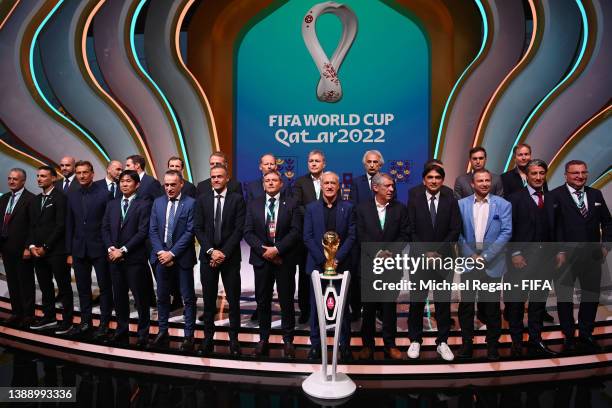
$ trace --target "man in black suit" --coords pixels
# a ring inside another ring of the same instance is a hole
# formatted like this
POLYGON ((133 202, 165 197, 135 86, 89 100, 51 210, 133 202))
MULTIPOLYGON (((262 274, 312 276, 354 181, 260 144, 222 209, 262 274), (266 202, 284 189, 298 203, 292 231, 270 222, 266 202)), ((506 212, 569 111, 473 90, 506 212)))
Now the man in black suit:
MULTIPOLYGON (((420 196, 425 193, 426 189, 422 183, 415 186, 408 191, 408 203, 415 196, 420 196)), ((429 159, 424 165, 424 169, 432 165, 436 165, 442 168, 444 168, 443 162, 437 159, 429 159)), ((441 191, 448 192, 452 192, 454 190, 444 185, 441 187, 441 191)))
POLYGON ((133 170, 137 172, 141 181, 140 184, 138 194, 139 198, 151 201, 151 205, 156 198, 162 196, 164 193, 163 189, 159 181, 153 177, 145 173, 146 166, 146 162, 143 156, 137 155, 132 155, 126 158, 125 167, 124 165, 125 170, 133 170))
MULTIPOLYGON (((485 148, 481 146, 477 146, 469 150, 469 158, 471 170, 467 173, 458 176, 455 182, 454 189, 455 196, 457 200, 464 198, 475 193, 471 185, 472 181, 473 172, 486 167, 487 157, 487 153, 485 148)), ((499 175, 491 173, 492 181, 491 194, 502 196, 504 195, 502 180, 499 175)))
POLYGON ((122 162, 115 160, 111 160, 107 165, 105 178, 94 182, 94 185, 100 185, 105 188, 106 188, 109 194, 109 199, 112 200, 122 195, 119 188, 119 176, 122 171, 122 162))
POLYGON ((138 336, 137 345, 143 347, 147 345, 150 324, 149 299, 144 298, 149 294, 145 277, 149 272, 147 261, 148 256, 145 243, 149 228, 150 206, 147 201, 139 198, 136 193, 140 180, 138 174, 132 170, 126 170, 119 175, 121 198, 107 203, 102 224, 102 236, 106 249, 112 281, 114 300, 117 319, 117 328, 111 340, 112 344, 127 344, 129 337, 129 316, 130 312, 129 291, 132 292, 138 313, 138 336))
POLYGON ((34 264, 37 279, 41 290, 44 316, 29 327, 33 330, 40 330, 54 328, 56 334, 64 334, 71 330, 73 314, 73 296, 70 273, 66 266, 65 225, 66 211, 66 196, 53 186, 57 174, 55 169, 49 166, 39 166, 37 174, 37 184, 43 191, 32 200, 29 207, 30 227, 27 242, 34 264), (55 316, 55 297, 53 279, 55 278, 59 291, 59 298, 63 307, 62 315, 63 319, 61 323, 57 324, 55 316))
POLYGON ((12 316, 9 318, 9 322, 26 328, 33 322, 35 301, 35 292, 34 273, 30 253, 26 243, 29 226, 29 204, 35 196, 25 188, 26 172, 20 168, 14 168, 9 171, 8 178, 8 186, 10 191, 0 198, 0 211, 3 215, 3 221, 0 236, 0 250, 5 270, 11 305, 12 316))
POLYGON ((549 243, 552 239, 548 216, 544 203, 550 198, 543 192, 548 166, 544 161, 537 159, 530 161, 526 167, 527 187, 508 196, 508 200, 512 205, 512 234, 510 250, 510 267, 504 278, 505 282, 518 285, 521 290, 514 290, 504 293, 505 305, 512 339, 511 354, 517 357, 522 355, 522 343, 524 327, 523 323, 525 302, 529 296, 528 315, 528 324, 529 340, 527 344, 529 353, 537 355, 552 356, 556 354, 542 342, 543 315, 545 311, 548 290, 522 290, 522 281, 529 280, 540 280, 552 278, 547 272, 553 269, 554 263, 548 245, 541 243, 549 243))
POLYGON ((211 170, 211 184, 214 190, 214 194, 203 194, 197 199, 195 222, 195 233, 201 247, 200 253, 201 281, 204 293, 204 331, 205 337, 198 352, 202 355, 209 355, 213 350, 213 343, 215 330, 214 317, 215 317, 219 275, 221 275, 226 295, 229 305, 229 316, 230 324, 229 333, 231 354, 237 356, 241 354, 238 338, 238 332, 240 328, 240 294, 241 290, 240 267, 241 258, 240 243, 243 233, 245 217, 245 206, 243 196, 236 192, 229 192, 227 185, 229 181, 228 170, 221 164, 216 164, 211 170))
POLYGON ((75 158, 70 156, 62 157, 59 164, 61 173, 64 179, 60 180, 56 180, 54 183, 56 188, 62 193, 66 194, 70 191, 78 190, 79 185, 75 178, 75 158))
MULTIPOLYGON (((372 180, 372 184, 375 195, 371 201, 360 204, 357 209, 357 232, 358 240, 362 245, 362 267, 367 264, 371 266, 375 258, 381 257, 385 258, 394 256, 401 253, 410 236, 410 229, 408 213, 406 207, 394 198, 394 180, 386 173, 377 173, 372 180), (367 245, 366 249, 363 248, 363 244, 367 245)), ((403 354, 396 346, 395 340, 397 329, 397 303, 393 302, 363 302, 362 335, 363 347, 359 354, 359 359, 372 359, 374 354, 375 316, 377 308, 382 308, 383 336, 385 356, 392 359, 403 359, 403 354)), ((368 283, 373 277, 368 275, 362 283, 368 283)), ((363 273, 367 272, 362 268, 363 273)))
POLYGON ((78 161, 75 166, 75 172, 80 188, 67 194, 66 225, 66 247, 68 254, 68 264, 73 264, 79 298, 81 317, 81 322, 78 326, 74 326, 68 335, 72 337, 89 334, 93 328, 92 321, 92 282, 91 275, 93 266, 95 271, 100 294, 100 324, 94 335, 94 339, 103 339, 108 333, 108 326, 111 316, 113 303, 112 298, 112 285, 106 257, 106 249, 103 244, 101 233, 101 224, 109 197, 108 190, 100 184, 93 184, 94 173, 92 164, 88 161, 78 161))
MULTIPOLYGON (((408 202, 408 210, 412 247, 411 256, 418 257, 423 256, 434 259, 452 257, 452 243, 457 242, 461 229, 461 216, 457 202, 453 195, 446 191, 442 191, 445 174, 444 169, 436 165, 431 165, 423 171, 423 184, 427 190, 421 195, 416 195, 408 202)), ((410 278, 417 283, 417 289, 410 292, 411 297, 408 322, 411 345, 408 350, 408 358, 419 358, 423 334, 423 317, 425 301, 429 291, 421 289, 419 283, 431 280, 439 282, 452 282, 455 271, 437 267, 417 270, 410 278)), ((447 343, 451 327, 450 307, 451 297, 451 290, 438 290, 434 292, 435 314, 438 334, 436 340, 438 354, 446 361, 452 361, 454 356, 447 343)))
MULTIPOLYGON (((308 155, 308 174, 300 177, 296 180, 292 188, 292 195, 303 211, 305 206, 314 201, 320 199, 321 191, 321 176, 326 165, 325 154, 319 150, 311 150, 308 155)), ((298 321, 301 325, 308 322, 310 317, 310 288, 311 284, 310 279, 306 270, 306 259, 307 253, 303 245, 297 259, 297 264, 299 268, 298 274, 298 302, 300 309, 300 317, 298 321)))
POLYGON ((578 346, 589 351, 598 351, 600 347, 592 336, 599 301, 601 273, 601 265, 605 260, 610 249, 609 245, 612 240, 612 218, 601 191, 587 186, 588 170, 585 162, 578 160, 572 160, 565 164, 565 175, 566 183, 550 192, 547 202, 551 211, 555 241, 569 248, 558 253, 556 258, 557 268, 562 269, 554 283, 558 301, 558 311, 560 324, 565 337, 563 350, 569 352, 575 350, 573 306, 573 296, 575 281, 580 279, 581 291, 581 298, 578 316, 578 346), (577 243, 568 246, 562 243, 577 243))
POLYGON ((253 355, 257 357, 269 354, 269 338, 271 323, 271 306, 274 283, 276 282, 278 296, 281 309, 281 318, 285 357, 296 357, 293 342, 295 321, 294 304, 295 282, 295 271, 293 259, 295 256, 296 246, 301 234, 301 216, 299 208, 293 199, 281 193, 283 182, 279 172, 271 170, 262 178, 265 195, 253 199, 248 203, 244 232, 244 238, 251 248, 249 261, 254 270, 257 306, 259 314, 259 326, 260 338, 253 355))
MULTIPOLYGON (((228 168, 228 165, 226 157, 224 153, 220 151, 214 151, 209 157, 209 163, 211 171, 216 165, 221 165, 228 168)), ((211 177, 205 180, 198 183, 197 188, 197 198, 203 194, 214 194, 214 188, 211 182, 211 177)), ((243 192, 242 187, 240 182, 234 179, 229 179, 226 186, 229 193, 236 192, 242 196, 243 192)))
MULTIPOLYGON (((173 156, 168 159, 167 166, 168 170, 174 170, 179 172, 182 174, 184 171, 184 160, 177 156, 173 156)), ((181 193, 191 197, 195 199, 197 197, 197 193, 195 185, 187 180, 183 179, 184 184, 181 193)))
MULTIPOLYGON (((532 156, 532 150, 530 145, 526 143, 518 143, 513 149, 514 161, 515 167, 512 169, 500 175, 502 180, 504 196, 508 197, 510 195, 515 192, 520 191, 527 185, 526 167, 532 156)), ((548 187, 546 181, 543 186, 543 191, 544 193, 548 192, 548 187)))

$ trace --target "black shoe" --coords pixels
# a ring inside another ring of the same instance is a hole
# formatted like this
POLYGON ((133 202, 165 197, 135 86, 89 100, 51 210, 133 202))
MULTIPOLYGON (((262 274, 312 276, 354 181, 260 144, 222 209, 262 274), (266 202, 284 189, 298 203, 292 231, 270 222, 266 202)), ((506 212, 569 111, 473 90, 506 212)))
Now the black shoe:
POLYGON ((573 353, 576 352, 576 342, 574 338, 566 337, 563 342, 562 352, 565 354, 573 353))
POLYGON ((284 356, 291 359, 295 358, 295 348, 293 344, 288 342, 284 344, 284 356))
POLYGON ((255 309, 255 310, 250 317, 250 320, 253 321, 258 321, 259 317, 258 319, 258 309, 255 309))
POLYGON ((511 348, 510 353, 512 357, 521 357, 523 353, 522 350, 522 346, 521 342, 517 342, 513 341, 511 345, 511 348))
POLYGON ((100 304, 100 295, 97 295, 92 297, 92 306, 96 306, 100 304))
MULTIPOLYGON (((73 325, 70 329, 66 334, 67 337, 75 338, 83 336, 86 336, 93 329, 91 323, 87 322, 83 322, 78 325, 73 325)), ((55 333, 58 334, 60 333, 55 333)))
POLYGON ((558 354, 552 350, 545 345, 542 341, 534 342, 529 341, 527 344, 528 354, 534 356, 543 356, 552 357, 558 354))
POLYGON ((229 347, 231 356, 237 357, 241 355, 241 350, 239 342, 237 339, 232 339, 234 340, 230 340, 229 347))
POLYGON ((22 317, 20 316, 14 315, 12 315, 3 322, 8 325, 17 327, 21 327, 22 317))
POLYGON ((313 361, 321 360, 321 347, 319 346, 311 346, 307 356, 308 360, 313 361))
POLYGON ((35 321, 34 317, 30 316, 27 316, 22 319, 20 326, 21 329, 29 329, 30 327, 35 321))
POLYGON ((306 312, 302 312, 299 317, 298 322, 300 324, 305 324, 309 322, 310 314, 311 313, 306 312))
POLYGON ((180 351, 187 352, 193 352, 194 350, 194 340, 192 336, 188 337, 185 337, 180 347, 180 351))
POLYGON ((339 347, 339 353, 338 358, 339 362, 345 364, 345 363, 349 363, 353 361, 353 356, 349 346, 344 346, 343 347, 339 347))
POLYGON ((555 318, 546 311, 545 310, 542 316, 543 321, 546 322, 553 323, 555 318))
POLYGON ((491 361, 497 361, 501 358, 500 357, 497 344, 488 344, 487 347, 487 359, 491 361))
POLYGON ((458 351, 457 352, 456 357, 459 359, 468 359, 473 357, 473 343, 469 341, 464 341, 462 345, 458 351))
POLYGON ((252 354, 253 357, 269 356, 269 345, 268 341, 264 340, 260 340, 257 344, 252 354))
POLYGON ((40 319, 31 324, 29 327, 32 330, 44 330, 54 328, 57 326, 57 322, 54 318, 48 317, 44 317, 40 319))
POLYGON ((600 346, 597 342, 592 336, 580 336, 578 337, 577 346, 581 351, 592 352, 590 353, 599 352, 603 349, 600 346))
POLYGON ((481 322, 486 325, 487 324, 486 320, 486 316, 484 314, 481 310, 477 310, 476 315, 477 319, 481 322))
POLYGON ((200 356, 206 356, 210 355, 213 351, 214 347, 213 339, 211 337, 207 337, 201 343, 199 349, 198 347, 197 354, 200 356))
POLYGON ((198 315, 197 319, 198 321, 202 321, 203 322, 205 317, 204 313, 200 313, 202 314, 198 315))
POLYGON ((120 346, 124 346, 129 344, 129 334, 127 331, 120 333, 114 333, 107 342, 111 344, 111 345, 120 346))
POLYGON ((169 335, 167 331, 162 331, 161 333, 160 331, 151 344, 152 347, 157 348, 168 348, 169 346, 169 335))
POLYGON ((148 334, 144 334, 146 335, 139 335, 136 344, 136 346, 140 348, 145 348, 148 346, 149 342, 148 334))
POLYGON ((185 306, 184 305, 180 297, 175 297, 171 303, 170 306, 170 312, 173 312, 181 309, 185 306))
POLYGON ((93 339, 98 341, 102 341, 109 336, 109 329, 107 324, 101 324, 95 331, 93 334, 93 339))
POLYGON ((64 335, 70 332, 73 326, 72 322, 64 321, 60 322, 62 323, 58 323, 57 327, 55 329, 54 333, 57 335, 64 335))

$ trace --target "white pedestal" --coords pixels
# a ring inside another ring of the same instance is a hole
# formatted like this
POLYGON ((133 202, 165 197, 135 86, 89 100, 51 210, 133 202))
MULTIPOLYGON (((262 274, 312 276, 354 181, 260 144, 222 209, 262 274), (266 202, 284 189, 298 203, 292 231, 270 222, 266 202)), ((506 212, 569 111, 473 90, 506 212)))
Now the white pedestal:
POLYGON ((302 384, 303 390, 310 396, 321 399, 341 399, 351 396, 356 390, 356 385, 345 373, 336 373, 336 380, 332 382, 330 374, 326 379, 324 375, 320 370, 311 374, 302 384))

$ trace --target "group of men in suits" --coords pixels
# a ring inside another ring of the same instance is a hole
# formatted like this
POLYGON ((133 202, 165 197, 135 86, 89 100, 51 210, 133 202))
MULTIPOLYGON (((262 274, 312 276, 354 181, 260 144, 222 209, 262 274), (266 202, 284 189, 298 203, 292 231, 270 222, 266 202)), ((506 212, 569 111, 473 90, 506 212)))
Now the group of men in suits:
MULTIPOLYGON (((598 302, 602 260, 606 257, 612 231, 611 217, 601 192, 586 185, 588 174, 586 163, 574 159, 565 166, 566 183, 549 193, 546 185, 547 163, 531 159, 531 147, 520 143, 514 148, 515 168, 498 177, 486 169, 486 150, 480 146, 470 150, 471 171, 457 178, 454 190, 446 187, 444 165, 436 159, 425 164, 421 184, 410 190, 407 206, 397 199, 394 178, 380 171, 385 162, 380 151, 368 150, 362 158, 365 174, 354 179, 348 201, 341 200, 339 175, 325 170, 325 153, 315 149, 308 154, 308 173, 296 180, 291 189, 284 184, 273 154, 264 154, 260 159, 261 177, 246 184, 246 197, 238 180, 230 178, 225 154, 216 151, 209 157, 210 177, 194 186, 183 178, 184 161, 178 157, 170 158, 161 183, 145 172, 145 159, 137 154, 127 157, 124 169, 119 161, 109 161, 104 178, 94 183, 93 164, 67 157, 59 161, 63 179, 58 181, 55 168, 41 165, 36 174, 41 193, 36 196, 25 189, 26 171, 10 169, 8 179, 9 193, 0 198, 0 210, 4 215, 0 240, 13 311, 12 321, 35 330, 54 329, 56 334, 75 336, 90 334, 98 340, 127 344, 131 290, 138 313, 138 347, 149 345, 150 305, 157 304, 159 331, 151 343, 156 347, 169 346, 168 318, 178 304, 185 317, 182 351, 195 351, 196 299, 193 276, 196 259, 195 237, 200 244, 199 263, 204 302, 204 339, 197 349, 202 356, 213 353, 218 282, 221 277, 229 307, 229 353, 240 356, 240 241, 244 238, 250 248, 249 262, 253 265, 260 338, 253 355, 268 355, 273 287, 276 283, 281 313, 281 324, 285 356, 295 357, 293 342, 296 315, 294 305, 296 266, 299 274, 297 291, 301 323, 310 322, 311 338, 310 359, 320 359, 321 342, 310 275, 313 270, 323 270, 325 259, 322 238, 327 231, 335 231, 341 239, 335 262, 339 273, 349 269, 353 276, 341 329, 339 358, 350 362, 350 320, 362 316, 360 359, 373 359, 376 316, 381 320, 385 357, 402 360, 404 353, 396 346, 397 312, 396 302, 361 302, 359 284, 376 258, 388 258, 402 253, 410 242, 410 256, 432 258, 469 257, 486 267, 461 274, 461 282, 479 280, 493 284, 528 277, 540 270, 560 271, 555 276, 560 323, 565 337, 564 348, 569 351, 576 349, 572 299, 575 280, 580 280, 583 292, 578 319, 578 345, 594 350, 598 347, 592 335, 598 302), (538 251, 544 243, 570 241, 595 243, 601 250, 597 258, 588 249, 563 248, 551 257, 542 257, 538 251), (92 321, 92 267, 100 290, 100 323, 94 332, 92 321), (81 313, 80 325, 72 325, 73 306, 70 267, 74 269, 81 313), (43 316, 34 321, 34 272, 39 282, 43 301, 43 316), (56 322, 53 278, 58 286, 63 320, 56 322), (111 334, 108 327, 113 307, 117 317, 117 329, 111 334), (510 253, 505 246, 509 241, 517 244, 510 253), (151 270, 158 285, 154 293, 151 270)), ((456 357, 472 357, 476 299, 480 319, 487 324, 487 358, 499 359, 497 344, 501 330, 500 292, 462 291, 458 314, 463 342, 456 357)), ((450 289, 434 292, 437 353, 446 361, 456 358, 447 343, 452 323, 450 289)), ((528 318, 529 352, 552 355, 541 339, 547 291, 534 291, 529 294, 528 318)), ((411 290, 408 326, 410 345, 407 351, 408 358, 419 358, 423 334, 423 316, 428 290, 411 290)), ((512 355, 522 355, 523 319, 526 295, 504 299, 513 342, 512 355)), ((452 281, 453 271, 441 269, 417 270, 410 279, 452 281)))

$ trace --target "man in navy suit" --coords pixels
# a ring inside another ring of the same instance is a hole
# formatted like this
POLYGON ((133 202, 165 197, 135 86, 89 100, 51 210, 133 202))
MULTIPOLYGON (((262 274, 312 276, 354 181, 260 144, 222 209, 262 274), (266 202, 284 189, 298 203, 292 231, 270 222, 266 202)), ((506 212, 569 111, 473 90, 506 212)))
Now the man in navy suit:
POLYGON ((119 176, 122 171, 122 162, 115 160, 111 160, 107 165, 105 178, 94 182, 94 186, 98 184, 105 188, 108 191, 110 200, 114 199, 121 196, 121 193, 119 187, 119 176))
POLYGON ((164 195, 164 190, 161 185, 160 182, 153 177, 145 173, 146 166, 146 162, 143 156, 137 155, 132 155, 128 157, 127 156, 124 168, 127 170, 133 170, 137 172, 141 181, 139 187, 138 196, 142 199, 148 200, 152 203, 157 198, 164 195))
MULTIPOLYGON (((324 270, 325 256, 322 242, 323 236, 327 231, 334 231, 340 236, 340 246, 336 255, 337 271, 341 273, 352 268, 351 250, 356 237, 354 208, 352 202, 340 200, 338 192, 340 188, 339 179, 336 173, 330 172, 324 172, 321 176, 321 186, 322 200, 316 200, 307 205, 305 209, 303 238, 307 250, 306 269, 310 279, 311 271, 318 270, 321 274, 324 270)), ((311 321, 310 328, 310 338, 311 346, 308 356, 310 360, 321 359, 321 342, 326 340, 320 338, 319 325, 317 316, 315 296, 321 296, 322 294, 314 292, 311 282, 310 289, 311 321)), ((339 358, 345 362, 352 360, 352 355, 350 349, 350 315, 347 302, 345 308, 341 328, 339 344, 339 358)))
MULTIPOLYGON (((514 161, 515 167, 501 175, 504 196, 506 197, 515 192, 522 190, 527 184, 526 167, 532 157, 532 150, 530 145, 526 143, 518 143, 513 149, 514 161)), ((548 192, 548 188, 547 183, 544 183, 543 188, 543 192, 548 192)))
POLYGON ((463 258, 470 257, 474 259, 474 268, 467 269, 461 276, 461 281, 471 289, 462 291, 458 312, 462 338, 462 346, 457 354, 457 358, 472 358, 473 348, 475 300, 477 294, 479 298, 479 309, 482 305, 487 324, 487 357, 491 360, 499 360, 498 341, 501 334, 500 290, 489 292, 482 290, 473 290, 475 281, 499 284, 507 268, 505 256, 507 243, 512 236, 512 208, 510 203, 498 196, 490 194, 492 183, 491 173, 485 168, 474 171, 472 186, 474 194, 458 201, 463 222, 459 243, 463 258))
MULTIPOLYGON (((223 152, 219 151, 214 151, 209 157, 209 165, 211 170, 218 165, 225 167, 229 172, 227 160, 226 156, 223 152)), ((199 182, 196 189, 197 197, 204 194, 214 194, 214 188, 211 182, 211 178, 209 178, 200 182, 199 182)), ((230 178, 227 184, 227 188, 229 193, 235 192, 241 195, 243 195, 242 187, 240 182, 234 179, 230 178)))
POLYGON ((567 245, 567 250, 557 253, 556 260, 558 277, 555 281, 559 319, 564 336, 564 351, 571 352, 575 350, 575 327, 573 313, 573 294, 576 279, 580 281, 581 289, 581 297, 578 315, 578 346, 587 351, 599 351, 600 347, 592 336, 600 296, 601 266, 608 254, 612 240, 612 219, 608 207, 600 190, 587 186, 588 170, 586 163, 579 160, 571 160, 565 164, 565 175, 566 183, 550 192, 547 202, 550 206, 555 241, 561 243, 576 243, 567 245))
POLYGON ((195 328, 196 300, 194 287, 193 268, 197 262, 195 250, 194 235, 194 223, 195 199, 181 193, 184 184, 182 174, 176 171, 168 170, 164 176, 164 188, 167 194, 154 200, 150 218, 149 235, 152 246, 150 262, 154 267, 157 284, 157 295, 159 332, 152 344, 156 347, 167 347, 169 343, 168 322, 170 307, 170 284, 174 275, 178 276, 181 294, 184 304, 184 340, 181 346, 181 351, 193 351, 194 347, 193 337, 195 328))
POLYGON ((81 313, 81 324, 73 327, 68 336, 75 336, 88 334, 92 329, 92 297, 91 288, 92 284, 91 273, 94 267, 100 294, 100 324, 93 337, 100 340, 107 335, 112 309, 112 286, 106 258, 106 249, 103 244, 101 233, 101 225, 109 195, 108 190, 101 185, 93 183, 94 173, 92 164, 88 161, 78 161, 75 166, 77 180, 80 186, 78 190, 70 192, 67 197, 66 232, 66 246, 68 254, 68 264, 72 264, 75 273, 81 313))
POLYGON ((265 194, 250 201, 248 205, 244 233, 244 238, 251 248, 249 261, 254 270, 257 306, 259 313, 259 325, 260 339, 254 352, 255 357, 269 354, 268 342, 271 323, 271 306, 274 283, 276 283, 281 312, 281 317, 285 356, 291 358, 295 356, 293 341, 295 321, 294 307, 295 275, 294 259, 296 250, 296 244, 300 240, 302 219, 299 208, 293 199, 282 194, 282 179, 280 173, 274 170, 267 173, 263 179, 265 194))
POLYGON ((229 177, 226 167, 221 164, 216 164, 210 171, 211 184, 214 190, 212 194, 204 194, 198 197, 196 211, 195 232, 201 247, 200 254, 200 270, 204 301, 204 331, 205 337, 198 352, 201 355, 209 355, 213 350, 213 344, 215 329, 214 318, 216 309, 219 275, 222 279, 229 307, 229 318, 230 322, 229 333, 229 343, 230 353, 238 357, 241 353, 238 337, 240 326, 240 294, 241 290, 240 267, 241 258, 240 243, 243 234, 246 210, 242 194, 235 192, 230 192, 228 187, 229 177))
POLYGON ((75 158, 70 156, 66 156, 61 158, 59 165, 63 180, 56 180, 54 183, 55 187, 62 193, 67 194, 69 191, 73 191, 79 188, 79 184, 76 179, 75 174, 75 158))
MULTIPOLYGON (((177 156, 171 156, 167 162, 167 166, 168 170, 174 170, 179 172, 182 174, 184 171, 184 160, 177 156)), ((189 196, 195 199, 197 195, 197 193, 195 185, 187 180, 184 180, 184 185, 181 193, 189 196)))
POLYGON ((109 262, 117 320, 117 328, 113 336, 110 340, 112 344, 127 344, 129 337, 129 316, 130 312, 129 291, 132 292, 138 313, 138 336, 137 345, 141 347, 147 346, 150 323, 150 318, 147 282, 145 276, 149 274, 147 260, 148 256, 145 243, 149 232, 150 204, 145 200, 138 198, 136 192, 140 182, 138 174, 132 170, 124 170, 119 177, 121 197, 107 204, 102 224, 102 236, 109 262))

